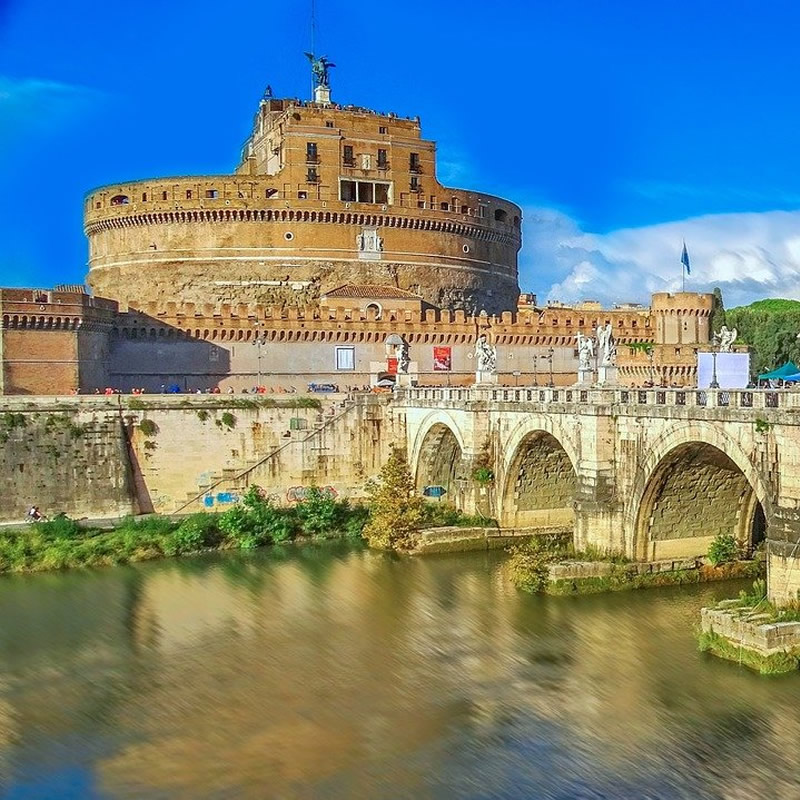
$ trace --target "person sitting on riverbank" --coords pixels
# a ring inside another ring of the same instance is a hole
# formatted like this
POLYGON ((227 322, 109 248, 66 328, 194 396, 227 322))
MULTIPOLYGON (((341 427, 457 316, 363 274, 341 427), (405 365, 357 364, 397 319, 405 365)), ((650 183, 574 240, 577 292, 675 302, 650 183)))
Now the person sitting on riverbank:
POLYGON ((37 522, 44 521, 45 517, 42 515, 37 506, 31 506, 27 514, 27 520, 30 522, 37 522))

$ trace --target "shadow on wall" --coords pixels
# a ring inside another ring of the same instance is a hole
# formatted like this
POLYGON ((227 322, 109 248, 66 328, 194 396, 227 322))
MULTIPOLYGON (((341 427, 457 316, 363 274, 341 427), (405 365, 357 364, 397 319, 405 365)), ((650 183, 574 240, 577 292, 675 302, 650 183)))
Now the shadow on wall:
POLYGON ((192 320, 187 320, 187 329, 168 325, 156 318, 137 312, 120 315, 118 322, 111 331, 109 362, 109 375, 112 386, 126 392, 134 388, 142 388, 151 393, 179 389, 182 393, 214 388, 230 374, 230 353, 228 348, 233 342, 216 341, 215 333, 222 336, 223 330, 197 331, 189 328, 192 320), (198 338, 210 335, 210 339, 198 338))

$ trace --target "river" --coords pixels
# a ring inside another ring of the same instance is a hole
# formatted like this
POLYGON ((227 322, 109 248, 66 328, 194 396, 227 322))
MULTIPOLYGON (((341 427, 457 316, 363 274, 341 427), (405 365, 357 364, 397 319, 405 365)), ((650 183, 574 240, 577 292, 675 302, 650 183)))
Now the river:
POLYGON ((128 567, 0 578, 0 796, 18 800, 36 798, 523 798, 574 800, 609 798, 799 798, 800 676, 767 679, 697 652, 692 630, 702 605, 742 588, 732 583, 574 598, 533 597, 516 592, 504 579, 502 553, 400 558, 333 544, 155 562, 128 567))

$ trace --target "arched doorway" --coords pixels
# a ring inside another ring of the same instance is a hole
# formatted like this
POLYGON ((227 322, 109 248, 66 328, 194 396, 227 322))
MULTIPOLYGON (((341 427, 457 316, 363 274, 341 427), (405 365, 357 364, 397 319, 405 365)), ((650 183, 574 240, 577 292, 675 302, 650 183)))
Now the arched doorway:
POLYGON ((574 525, 574 505, 577 488, 577 481, 575 469, 565 449, 553 435, 544 431, 536 431, 527 435, 519 445, 507 471, 503 497, 503 525, 511 527, 537 527, 574 525))
POLYGON ((637 559, 648 560, 700 557, 707 554, 709 545, 718 534, 728 534, 735 537, 747 552, 766 537, 766 519, 764 510, 753 488, 739 466, 719 448, 705 442, 688 442, 674 447, 659 462, 649 478, 637 513, 635 550, 637 559))
POLYGON ((415 478, 417 490, 422 492, 428 487, 440 486, 444 488, 443 501, 461 507, 462 496, 465 490, 467 477, 463 461, 463 454, 457 438, 451 429, 443 423, 436 423, 427 431, 420 447, 415 478))

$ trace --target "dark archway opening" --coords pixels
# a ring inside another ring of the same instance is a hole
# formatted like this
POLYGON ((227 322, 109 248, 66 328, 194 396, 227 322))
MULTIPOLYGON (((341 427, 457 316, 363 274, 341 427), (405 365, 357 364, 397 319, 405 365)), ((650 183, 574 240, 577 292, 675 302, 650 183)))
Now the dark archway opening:
POLYGON ((637 517, 637 558, 648 560, 700 557, 706 555, 713 539, 722 534, 734 536, 746 553, 765 538, 767 523, 763 509, 744 473, 729 456, 715 446, 701 442, 692 442, 677 446, 665 456, 653 473, 645 490, 637 517))
POLYGON ((503 507, 504 525, 526 527, 569 526, 574 523, 574 505, 577 489, 577 480, 574 468, 565 450, 555 437, 545 431, 538 431, 526 437, 520 445, 510 467, 506 484, 503 507))

